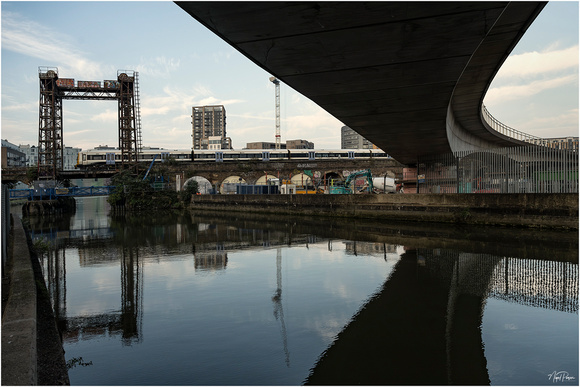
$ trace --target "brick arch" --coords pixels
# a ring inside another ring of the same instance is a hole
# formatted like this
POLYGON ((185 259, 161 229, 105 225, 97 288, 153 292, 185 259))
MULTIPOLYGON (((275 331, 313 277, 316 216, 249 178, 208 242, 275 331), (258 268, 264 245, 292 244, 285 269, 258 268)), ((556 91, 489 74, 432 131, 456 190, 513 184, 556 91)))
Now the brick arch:
POLYGON ((198 183, 198 191, 202 194, 207 194, 209 189, 210 190, 213 186, 213 184, 206 178, 205 177, 196 175, 189 178, 184 182, 183 187, 185 187, 192 181, 197 181, 198 183))

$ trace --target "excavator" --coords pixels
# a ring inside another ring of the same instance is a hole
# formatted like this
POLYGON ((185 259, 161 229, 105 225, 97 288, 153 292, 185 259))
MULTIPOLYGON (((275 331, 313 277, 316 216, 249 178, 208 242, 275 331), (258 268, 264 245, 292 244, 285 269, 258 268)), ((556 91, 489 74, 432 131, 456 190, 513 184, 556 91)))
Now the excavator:
POLYGON ((373 180, 372 175, 370 169, 366 169, 351 173, 346 179, 344 183, 344 186, 340 185, 337 186, 333 185, 330 187, 329 194, 348 194, 373 193, 373 180), (361 178, 365 179, 364 184, 359 187, 355 186, 355 182, 361 178))

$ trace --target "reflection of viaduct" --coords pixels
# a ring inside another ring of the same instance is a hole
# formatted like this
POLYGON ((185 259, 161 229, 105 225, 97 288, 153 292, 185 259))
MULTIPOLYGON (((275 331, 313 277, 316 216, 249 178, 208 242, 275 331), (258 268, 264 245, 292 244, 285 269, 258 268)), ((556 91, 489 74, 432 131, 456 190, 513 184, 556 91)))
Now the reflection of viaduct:
POLYGON ((493 297, 532 306, 548 308, 578 314, 578 265, 567 262, 553 262, 505 258, 484 254, 468 254, 445 250, 420 249, 406 251, 379 293, 363 306, 328 349, 321 356, 306 380, 306 384, 365 385, 387 384, 396 385, 435 385, 440 384, 485 385, 490 384, 481 335, 481 323, 486 297, 493 297))

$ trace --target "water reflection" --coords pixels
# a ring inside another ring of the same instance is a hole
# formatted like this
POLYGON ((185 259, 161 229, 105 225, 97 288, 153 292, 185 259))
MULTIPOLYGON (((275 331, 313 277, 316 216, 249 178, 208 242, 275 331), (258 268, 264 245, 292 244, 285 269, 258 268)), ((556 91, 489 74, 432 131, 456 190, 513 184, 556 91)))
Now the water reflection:
POLYGON ((578 292, 577 233, 527 232, 488 229, 399 225, 382 222, 345 222, 295 217, 273 217, 191 213, 138 216, 109 216, 106 208, 87 199, 73 216, 50 220, 30 219, 33 237, 49 240, 54 247, 43 260, 43 267, 69 357, 80 356, 93 362, 94 366, 71 370, 72 384, 270 385, 321 384, 548 384, 548 374, 563 369, 578 378, 578 292), (529 327, 521 322, 543 321, 529 327))

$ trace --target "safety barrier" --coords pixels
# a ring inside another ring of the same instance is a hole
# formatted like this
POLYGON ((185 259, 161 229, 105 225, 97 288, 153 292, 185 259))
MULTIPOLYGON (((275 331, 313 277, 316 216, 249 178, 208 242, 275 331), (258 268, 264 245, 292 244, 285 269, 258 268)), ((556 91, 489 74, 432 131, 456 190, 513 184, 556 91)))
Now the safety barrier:
POLYGON ((427 158, 420 160, 417 173, 418 193, 578 193, 578 154, 575 150, 557 149, 534 145, 527 146, 455 152, 449 154, 427 158))
POLYGON ((71 197, 94 196, 106 196, 111 194, 115 188, 115 186, 105 186, 101 187, 82 187, 60 188, 50 188, 28 189, 13 189, 9 190, 9 199, 15 199, 40 200, 53 200, 59 197, 71 197))

